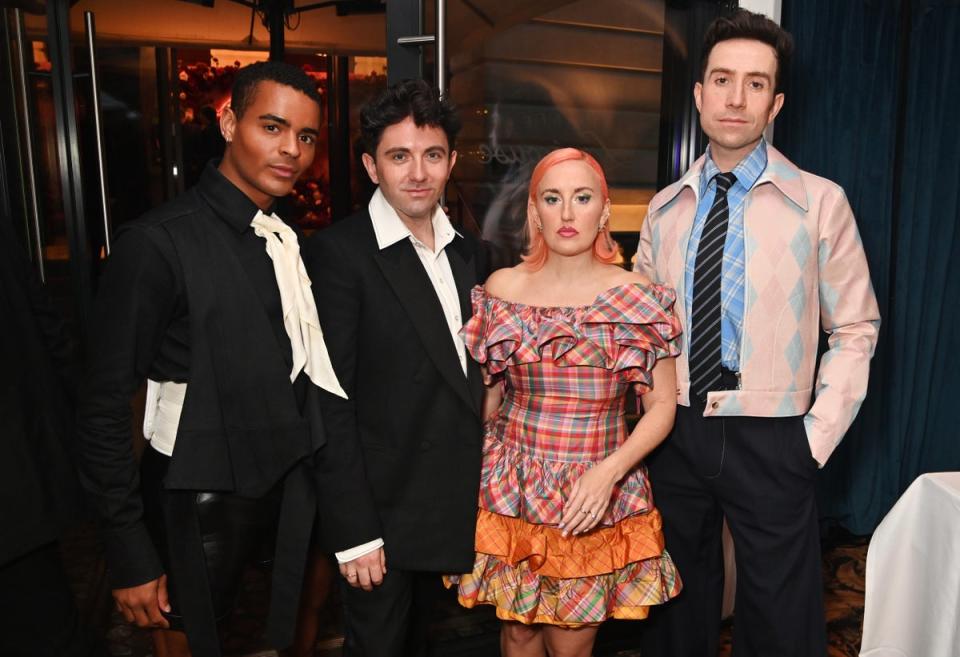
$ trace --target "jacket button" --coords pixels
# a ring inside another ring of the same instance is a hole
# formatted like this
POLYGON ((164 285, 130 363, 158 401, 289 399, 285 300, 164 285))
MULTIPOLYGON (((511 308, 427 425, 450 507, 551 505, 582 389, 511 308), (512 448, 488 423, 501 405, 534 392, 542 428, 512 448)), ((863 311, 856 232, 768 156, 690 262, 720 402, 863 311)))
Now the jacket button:
POLYGON ((423 450, 430 449, 428 448, 432 447, 432 443, 428 441, 422 441, 420 444, 420 448, 423 450))
POLYGON ((717 409, 719 406, 719 402, 715 401, 711 403, 711 408, 713 409, 717 409))

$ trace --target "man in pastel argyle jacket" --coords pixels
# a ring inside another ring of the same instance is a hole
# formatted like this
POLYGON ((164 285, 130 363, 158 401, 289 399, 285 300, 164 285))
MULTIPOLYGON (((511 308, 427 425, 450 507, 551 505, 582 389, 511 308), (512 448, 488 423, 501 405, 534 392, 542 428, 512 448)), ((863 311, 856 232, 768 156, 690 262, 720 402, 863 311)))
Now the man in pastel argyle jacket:
POLYGON ((879 313, 854 216, 840 186, 801 170, 763 140, 762 131, 773 120, 785 100, 777 85, 793 43, 789 35, 767 18, 740 9, 733 16, 716 20, 705 36, 703 77, 693 90, 710 147, 682 178, 653 197, 641 232, 636 268, 655 281, 677 288, 676 310, 685 330, 683 353, 677 360, 679 414, 671 437, 648 459, 654 496, 664 518, 666 545, 678 566, 685 592, 652 618, 644 632, 643 657, 716 655, 723 579, 720 536, 723 518, 728 520, 736 549, 738 575, 734 638, 736 655, 826 655, 826 645, 814 480, 855 417, 867 390, 869 363, 877 340, 879 313), (726 225, 719 288, 720 322, 692 322, 694 297, 711 293, 696 266, 700 237, 716 212, 718 192, 726 195, 726 225), (699 331, 719 342, 720 378, 707 389, 696 391, 700 362, 690 368, 691 343, 699 331), (829 349, 822 357, 814 384, 820 328, 829 335, 829 349), (734 174, 729 191, 719 191, 716 174, 734 174))

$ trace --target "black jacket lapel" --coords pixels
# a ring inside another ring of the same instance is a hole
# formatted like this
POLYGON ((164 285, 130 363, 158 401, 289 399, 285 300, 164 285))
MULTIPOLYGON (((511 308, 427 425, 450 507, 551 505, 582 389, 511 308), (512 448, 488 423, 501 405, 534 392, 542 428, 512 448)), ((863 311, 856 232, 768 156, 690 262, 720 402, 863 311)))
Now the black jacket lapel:
POLYGON ((446 322, 442 307, 422 264, 409 240, 404 239, 378 252, 375 256, 375 260, 404 308, 421 339, 429 356, 448 383, 471 408, 477 411, 477 406, 461 368, 459 359, 446 322))

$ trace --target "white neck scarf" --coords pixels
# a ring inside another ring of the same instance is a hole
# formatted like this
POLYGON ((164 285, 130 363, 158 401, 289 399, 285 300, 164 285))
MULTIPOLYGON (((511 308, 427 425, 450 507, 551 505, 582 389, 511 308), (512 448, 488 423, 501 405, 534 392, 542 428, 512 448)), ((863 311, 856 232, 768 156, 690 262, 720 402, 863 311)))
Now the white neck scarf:
POLYGON ((302 260, 296 233, 274 214, 267 215, 259 211, 251 223, 257 235, 266 240, 266 252, 272 261, 280 294, 284 326, 291 343, 293 363, 290 379, 294 381, 301 370, 305 371, 312 382, 322 388, 345 399, 347 398, 334 372, 324 340, 309 279, 302 260))

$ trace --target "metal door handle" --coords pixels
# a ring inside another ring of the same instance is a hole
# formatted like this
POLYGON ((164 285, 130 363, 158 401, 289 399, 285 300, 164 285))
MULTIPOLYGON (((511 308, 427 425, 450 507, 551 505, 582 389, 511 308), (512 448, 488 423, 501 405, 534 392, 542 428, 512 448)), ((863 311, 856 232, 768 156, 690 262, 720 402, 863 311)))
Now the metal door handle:
POLYGON ((28 202, 28 210, 32 220, 35 235, 34 239, 39 277, 44 284, 46 279, 43 238, 40 224, 38 195, 35 168, 35 159, 33 147, 33 129, 29 103, 28 75, 26 70, 25 47, 22 13, 20 9, 13 10, 17 57, 17 63, 19 71, 19 91, 23 121, 23 128, 24 136, 23 140, 26 162, 25 166, 29 189, 28 202))
POLYGON ((436 43, 435 63, 435 82, 439 93, 442 98, 446 95, 446 78, 447 74, 446 59, 446 0, 436 0, 436 35, 418 35, 401 37, 397 38, 397 44, 404 46, 415 46, 436 43))
POLYGON ((84 11, 84 17, 86 38, 90 64, 90 75, 92 87, 92 95, 93 113, 95 128, 95 139, 97 166, 99 177, 99 189, 101 200, 105 252, 108 257, 111 252, 112 233, 110 217, 109 199, 103 149, 103 136, 99 81, 96 62, 95 45, 95 28, 94 15, 92 11, 84 11))

